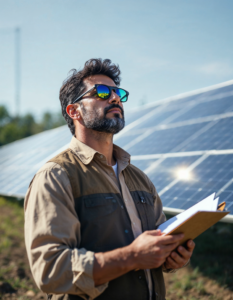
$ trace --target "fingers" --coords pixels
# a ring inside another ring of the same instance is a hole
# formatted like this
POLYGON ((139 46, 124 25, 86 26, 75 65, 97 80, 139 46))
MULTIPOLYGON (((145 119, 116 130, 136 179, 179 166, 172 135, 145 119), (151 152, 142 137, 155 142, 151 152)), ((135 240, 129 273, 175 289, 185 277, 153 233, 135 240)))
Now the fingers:
POLYGON ((179 242, 177 242, 175 243, 163 245, 160 246, 163 251, 165 252, 169 252, 169 255, 175 248, 176 250, 177 245, 178 247, 179 242))
POLYGON ((183 233, 179 234, 171 235, 164 235, 161 231, 160 229, 156 230, 152 230, 144 232, 144 234, 150 235, 153 236, 161 236, 161 240, 162 244, 170 244, 175 243, 181 240, 184 236, 184 234, 183 233))
POLYGON ((162 236, 161 239, 162 244, 170 244, 175 243, 181 241, 184 236, 184 234, 178 234, 174 235, 170 235, 162 236))
POLYGON ((185 258, 174 251, 173 251, 170 256, 172 259, 177 265, 182 266, 186 263, 187 259, 185 259, 185 258))
POLYGON ((162 235, 162 233, 160 229, 156 230, 151 230, 146 232, 146 233, 151 235, 154 236, 158 236, 162 235))
POLYGON ((169 256, 169 258, 168 256, 165 263, 165 267, 168 269, 176 269, 180 268, 179 264, 169 256))
POLYGON ((187 248, 189 251, 193 251, 195 247, 195 244, 193 240, 190 240, 186 243, 187 247, 187 248))
POLYGON ((193 250, 195 246, 195 243, 191 240, 190 239, 187 243, 187 250, 185 247, 181 246, 179 246, 177 250, 180 255, 186 260, 190 259, 191 255, 192 257, 193 250))
POLYGON ((177 250, 180 252, 178 253, 174 251, 167 257, 166 262, 166 268, 171 268, 175 269, 183 267, 189 260, 192 254, 193 253, 189 251, 184 248, 185 247, 180 246, 177 250))
POLYGON ((192 255, 195 244, 192 240, 190 240, 186 243, 187 245, 187 250, 185 247, 181 246, 180 245, 177 249, 178 253, 176 251, 172 251, 170 255, 167 258, 165 264, 167 269, 168 268, 177 269, 183 267, 188 261, 192 255))

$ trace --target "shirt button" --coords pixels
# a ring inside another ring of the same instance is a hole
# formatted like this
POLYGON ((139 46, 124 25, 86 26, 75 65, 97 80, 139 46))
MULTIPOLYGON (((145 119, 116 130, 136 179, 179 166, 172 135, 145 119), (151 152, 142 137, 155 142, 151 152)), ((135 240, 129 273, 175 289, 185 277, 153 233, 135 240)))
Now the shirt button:
POLYGON ((121 204, 121 208, 124 209, 124 208, 121 204))
POLYGON ((139 276, 139 279, 142 279, 142 276, 139 276))
POLYGON ((100 155, 100 158, 103 158, 103 155, 100 155))
POLYGON ((141 199, 141 203, 145 203, 145 201, 144 197, 140 197, 141 199))
POLYGON ((126 228, 125 233, 128 233, 128 230, 126 228))

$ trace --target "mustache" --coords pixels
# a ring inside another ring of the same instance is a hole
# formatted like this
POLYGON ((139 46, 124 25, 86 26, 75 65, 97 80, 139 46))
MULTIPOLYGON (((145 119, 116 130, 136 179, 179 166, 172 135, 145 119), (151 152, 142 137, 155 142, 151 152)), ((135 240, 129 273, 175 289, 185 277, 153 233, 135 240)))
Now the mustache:
POLYGON ((104 115, 106 115, 109 110, 113 108, 119 108, 121 110, 122 116, 124 116, 124 112, 122 108, 123 107, 118 106, 120 105, 115 104, 111 104, 111 105, 105 108, 104 111, 104 115))

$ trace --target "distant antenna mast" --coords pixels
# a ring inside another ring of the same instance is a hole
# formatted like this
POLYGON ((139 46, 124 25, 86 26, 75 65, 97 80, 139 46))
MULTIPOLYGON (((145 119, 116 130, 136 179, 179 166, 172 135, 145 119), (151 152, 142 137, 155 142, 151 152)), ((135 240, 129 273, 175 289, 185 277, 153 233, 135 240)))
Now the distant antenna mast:
POLYGON ((16 115, 19 115, 20 113, 20 28, 18 27, 16 28, 15 29, 15 95, 16 111, 16 115))

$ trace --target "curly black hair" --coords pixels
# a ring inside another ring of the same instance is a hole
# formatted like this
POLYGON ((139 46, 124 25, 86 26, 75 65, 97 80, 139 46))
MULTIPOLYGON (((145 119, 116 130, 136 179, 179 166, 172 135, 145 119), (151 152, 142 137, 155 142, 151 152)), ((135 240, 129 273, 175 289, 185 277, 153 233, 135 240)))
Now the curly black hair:
POLYGON ((99 74, 107 76, 112 79, 117 86, 119 86, 121 80, 120 76, 121 72, 118 65, 113 64, 110 59, 104 59, 98 58, 100 59, 91 59, 86 62, 83 69, 79 70, 73 69, 69 72, 70 74, 64 82, 61 88, 59 97, 61 104, 62 113, 69 127, 73 136, 75 133, 75 127, 73 121, 69 116, 66 111, 66 107, 70 104, 79 96, 83 93, 86 87, 83 81, 87 77, 99 74))

